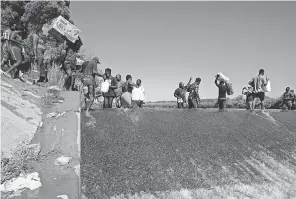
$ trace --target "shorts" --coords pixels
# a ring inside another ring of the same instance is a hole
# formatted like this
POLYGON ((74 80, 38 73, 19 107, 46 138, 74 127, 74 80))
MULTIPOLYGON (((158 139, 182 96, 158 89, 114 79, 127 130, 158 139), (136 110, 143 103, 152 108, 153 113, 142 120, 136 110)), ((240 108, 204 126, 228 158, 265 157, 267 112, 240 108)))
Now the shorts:
POLYGON ((264 101, 265 97, 265 93, 263 92, 257 92, 259 93, 254 93, 253 97, 255 98, 259 98, 261 100, 259 101, 264 101))
POLYGON ((286 109, 287 108, 289 110, 293 109, 292 108, 292 101, 290 100, 285 100, 283 103, 283 108, 286 109))
POLYGON ((188 102, 188 107, 189 109, 193 108, 197 108, 198 106, 198 100, 196 99, 190 99, 189 97, 188 102))
POLYGON ((23 59, 22 53, 22 49, 20 47, 12 46, 11 47, 9 50, 9 56, 12 61, 18 61, 18 60, 22 61, 23 59))
POLYGON ((226 99, 225 98, 222 98, 218 99, 218 101, 219 109, 222 110, 226 108, 226 99))
POLYGON ((89 77, 82 77, 81 82, 82 80, 83 86, 91 86, 89 85, 95 86, 95 79, 94 81, 93 77, 87 76, 89 77))

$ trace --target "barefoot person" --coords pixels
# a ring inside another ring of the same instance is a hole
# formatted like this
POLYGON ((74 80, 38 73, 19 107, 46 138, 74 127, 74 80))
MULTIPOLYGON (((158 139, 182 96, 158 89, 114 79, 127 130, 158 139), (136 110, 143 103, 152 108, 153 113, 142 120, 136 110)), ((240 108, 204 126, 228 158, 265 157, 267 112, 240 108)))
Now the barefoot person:
POLYGON ((89 61, 88 65, 84 68, 82 78, 82 82, 84 87, 87 87, 87 91, 84 93, 85 97, 85 105, 86 115, 89 115, 89 111, 94 101, 95 97, 95 77, 96 75, 102 77, 104 76, 103 73, 99 72, 97 66, 97 64, 100 64, 99 58, 98 57, 94 57, 91 61, 89 61))
POLYGON ((264 76, 265 71, 262 69, 259 70, 259 75, 256 77, 252 78, 250 82, 248 83, 254 87, 254 96, 252 108, 252 111, 254 111, 255 106, 256 102, 256 98, 259 98, 261 102, 261 110, 263 111, 265 109, 264 105, 265 93, 263 89, 267 84, 269 80, 268 79, 268 78, 264 76))
MULTIPOLYGON (((190 109, 195 108, 193 109, 197 108, 199 101, 200 103, 199 91, 199 87, 201 80, 201 78, 196 78, 196 80, 193 84, 189 85, 187 91, 189 92, 188 101, 188 108, 190 109)), ((191 79, 190 80, 191 82, 191 79)))
POLYGON ((2 46, 3 51, 4 55, 2 60, 1 61, 1 69, 6 63, 7 65, 7 63, 9 59, 9 54, 10 44, 11 36, 12 32, 16 30, 16 24, 12 24, 6 31, 5 29, 3 36, 1 37, 1 41, 3 41, 2 46))
POLYGON ((189 85, 190 85, 192 79, 191 77, 187 85, 185 87, 184 84, 185 83, 181 82, 179 84, 179 88, 176 89, 174 93, 174 97, 178 98, 177 99, 177 105, 178 109, 184 108, 184 103, 187 103, 186 97, 185 95, 189 85))
POLYGON ((118 87, 119 88, 115 89, 116 99, 116 107, 119 108, 121 107, 121 102, 122 88, 124 84, 124 81, 122 81, 121 76, 120 74, 117 74, 116 77, 118 84, 117 82, 118 87))
POLYGON ((116 96, 116 95, 114 90, 118 88, 117 81, 115 77, 111 76, 111 70, 112 69, 108 68, 106 69, 105 70, 105 78, 104 80, 109 82, 109 89, 107 93, 103 93, 104 100, 104 104, 103 107, 106 108, 112 108, 113 101, 116 96))
MULTIPOLYGON (((23 47, 23 41, 20 35, 20 31, 15 30, 15 31, 12 32, 10 37, 9 54, 8 56, 10 60, 13 65, 5 72, 3 73, 4 75, 5 76, 9 78, 14 78, 16 77, 18 72, 19 72, 19 68, 22 64, 23 59, 23 55, 22 51, 23 47), (16 71, 12 74, 10 73, 13 71, 16 71), (17 69, 17 71, 14 70, 17 69)), ((25 81, 24 80, 22 76, 18 76, 21 81, 25 81)))
POLYGON ((282 110, 288 110, 286 109, 291 110, 292 108, 292 100, 294 97, 294 96, 290 91, 290 87, 288 87, 287 86, 286 91, 282 96, 282 110))
POLYGON ((219 84, 218 85, 218 81, 219 75, 217 75, 215 80, 215 84, 218 88, 219 89, 218 94, 219 92, 218 97, 218 101, 219 109, 220 111, 224 111, 226 107, 226 99, 227 87, 224 81, 221 80, 219 84))

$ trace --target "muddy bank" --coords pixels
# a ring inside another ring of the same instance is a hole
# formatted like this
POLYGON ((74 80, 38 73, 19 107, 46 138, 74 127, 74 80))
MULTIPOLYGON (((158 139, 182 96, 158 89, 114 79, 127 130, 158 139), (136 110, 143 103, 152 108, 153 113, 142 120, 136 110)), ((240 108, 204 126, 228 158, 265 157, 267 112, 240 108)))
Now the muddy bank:
POLYGON ((88 198, 108 198, 123 195, 127 196, 137 194, 141 199, 148 196, 162 198, 235 197, 247 197, 261 198, 269 195, 282 198, 296 196, 295 184, 296 176, 296 138, 295 124, 296 112, 284 113, 278 112, 250 114, 249 112, 232 110, 222 113, 204 110, 145 109, 129 112, 114 110, 96 111, 91 113, 94 118, 82 118, 81 158, 81 177, 83 191, 88 198))

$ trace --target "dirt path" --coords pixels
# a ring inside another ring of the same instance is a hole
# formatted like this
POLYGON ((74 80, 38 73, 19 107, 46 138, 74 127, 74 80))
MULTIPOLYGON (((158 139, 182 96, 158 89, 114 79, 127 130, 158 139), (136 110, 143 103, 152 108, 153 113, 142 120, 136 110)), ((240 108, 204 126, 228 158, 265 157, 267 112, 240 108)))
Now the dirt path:
POLYGON ((296 149, 295 129, 296 112, 287 113, 273 112, 267 115, 261 113, 251 114, 246 111, 239 111, 233 110, 223 113, 212 111, 202 110, 146 109, 125 112, 113 109, 102 111, 96 111, 91 113, 94 118, 82 118, 81 163, 81 178, 83 191, 88 198, 125 198, 120 194, 129 195, 135 195, 139 198, 191 198, 225 198, 229 197, 280 198, 296 197, 296 149))

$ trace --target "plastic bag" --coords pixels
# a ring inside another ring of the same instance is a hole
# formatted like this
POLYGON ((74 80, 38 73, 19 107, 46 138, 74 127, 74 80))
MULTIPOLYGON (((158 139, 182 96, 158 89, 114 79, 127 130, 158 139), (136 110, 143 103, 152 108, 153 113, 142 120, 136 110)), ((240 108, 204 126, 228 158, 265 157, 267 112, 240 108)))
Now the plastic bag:
POLYGON ((233 95, 234 93, 234 89, 233 91, 232 84, 230 83, 226 83, 227 89, 227 94, 229 95, 233 95))
POLYGON ((264 92, 270 92, 271 90, 271 84, 269 80, 267 84, 267 85, 263 87, 264 92))
POLYGON ((227 77, 220 72, 216 75, 219 75, 218 80, 219 81, 229 82, 230 78, 227 77))

